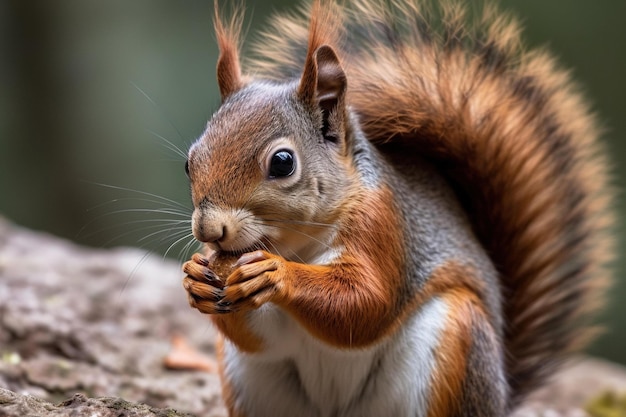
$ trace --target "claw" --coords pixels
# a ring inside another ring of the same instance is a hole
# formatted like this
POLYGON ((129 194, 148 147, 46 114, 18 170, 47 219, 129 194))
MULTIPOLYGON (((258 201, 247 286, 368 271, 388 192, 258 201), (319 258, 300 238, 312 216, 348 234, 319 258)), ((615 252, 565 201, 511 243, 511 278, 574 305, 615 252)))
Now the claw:
POLYGON ((208 269, 204 272, 204 277, 209 285, 222 289, 223 289, 225 284, 224 283, 214 272, 208 269))

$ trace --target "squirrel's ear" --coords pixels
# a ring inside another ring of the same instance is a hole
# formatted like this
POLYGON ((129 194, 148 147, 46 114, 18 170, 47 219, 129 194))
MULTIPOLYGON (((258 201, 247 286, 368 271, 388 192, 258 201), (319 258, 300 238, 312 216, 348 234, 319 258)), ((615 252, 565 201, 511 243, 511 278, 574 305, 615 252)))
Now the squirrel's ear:
POLYGON ((219 15, 218 6, 218 2, 215 0, 215 16, 214 23, 216 35, 220 53, 217 64, 217 79, 222 101, 238 90, 243 87, 243 83, 239 57, 239 41, 243 18, 243 12, 235 12, 228 25, 224 25, 219 15))
POLYGON ((344 101, 347 84, 347 79, 336 53, 329 45, 322 45, 308 56, 298 90, 298 95, 304 101, 316 105, 322 110, 323 120, 323 134, 328 140, 337 141, 342 132, 345 114, 344 101))
POLYGON ((233 93, 240 89, 243 85, 238 57, 237 53, 230 50, 222 51, 221 50, 217 65, 217 79, 222 100, 223 101, 233 93))

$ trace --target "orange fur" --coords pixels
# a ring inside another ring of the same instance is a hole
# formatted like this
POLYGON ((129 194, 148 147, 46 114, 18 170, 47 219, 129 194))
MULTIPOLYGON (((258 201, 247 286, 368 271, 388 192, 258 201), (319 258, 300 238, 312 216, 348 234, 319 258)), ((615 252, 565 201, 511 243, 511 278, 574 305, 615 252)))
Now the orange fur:
POLYGON ((226 377, 225 378, 224 362, 223 358, 224 354, 224 340, 223 336, 218 336, 216 343, 216 355, 219 365, 219 372, 222 390, 222 397, 229 413, 229 417, 246 417, 246 415, 239 410, 236 409, 236 393, 226 377))
POLYGON ((247 353, 251 353, 258 352, 263 350, 263 342, 253 331, 248 324, 246 317, 246 312, 235 312, 223 315, 212 315, 211 318, 213 322, 222 334, 226 335, 231 341, 237 345, 240 350, 247 353))
POLYGON ((442 417, 456 415, 462 404, 460 402, 462 395, 461 391, 466 372, 467 360, 472 339, 473 318, 476 308, 480 309, 480 302, 475 295, 465 290, 454 290, 440 296, 450 309, 445 329, 440 339, 439 345, 435 351, 435 365, 430 389, 431 395, 429 399, 428 417, 442 417))
MULTIPOLYGON (((484 282, 475 269, 453 262, 448 262, 435 270, 418 298, 420 304, 433 297, 441 298, 445 302, 449 309, 445 328, 440 338, 439 345, 435 351, 436 365, 432 376, 431 395, 429 402, 428 417, 441 417, 457 415, 462 408, 464 395, 462 391, 468 368, 468 358, 474 337, 473 328, 495 322, 484 309, 485 303, 483 299, 485 293, 484 282)), ((492 332, 491 337, 496 337, 492 332)))
MULTIPOLYGON (((216 137, 229 137, 228 141, 214 141, 219 148, 219 153, 224 156, 211 162, 210 166, 203 159, 201 154, 198 159, 192 158, 188 161, 192 173, 190 180, 193 191, 192 196, 198 196, 193 202, 196 207, 201 203, 201 199, 208 195, 215 196, 214 205, 228 207, 233 201, 237 204, 241 204, 245 201, 257 182, 262 179, 262 174, 258 168, 258 164, 254 158, 260 143, 248 140, 259 135, 259 124, 250 124, 240 123, 237 130, 220 126, 206 132, 202 139, 209 141, 216 137), (238 187, 231 186, 235 182, 241 185, 238 187)), ((253 102, 249 105, 255 109, 255 116, 260 120, 272 117, 271 109, 253 102)), ((241 117, 241 109, 237 109, 227 116, 234 118, 241 117)))
POLYGON ((392 200, 389 189, 383 189, 357 199, 346 207, 346 214, 339 239, 346 248, 344 254, 334 262, 327 266, 288 263, 283 278, 286 286, 284 296, 274 301, 282 306, 308 329, 313 335, 335 346, 346 347, 366 346, 393 332, 399 323, 395 322, 398 309, 408 307, 396 305, 398 291, 402 283, 402 260, 397 216, 389 204, 392 200))

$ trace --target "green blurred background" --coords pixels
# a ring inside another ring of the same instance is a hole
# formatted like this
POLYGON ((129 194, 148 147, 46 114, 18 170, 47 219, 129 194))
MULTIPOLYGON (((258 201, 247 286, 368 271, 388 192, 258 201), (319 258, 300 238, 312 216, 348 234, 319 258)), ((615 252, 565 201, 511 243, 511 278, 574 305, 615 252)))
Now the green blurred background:
MULTIPOLYGON (((83 244, 105 247, 120 245, 144 246, 159 253, 181 260, 193 249, 185 245, 190 240, 159 221, 163 219, 188 220, 189 208, 181 216, 167 201, 154 202, 154 194, 188 205, 188 187, 183 168, 184 158, 167 149, 169 141, 184 151, 202 131, 205 123, 219 103, 214 70, 217 54, 211 26, 212 1, 119 0, 5 0, 0 3, 0 213, 18 224, 63 236, 83 244), (166 207, 169 213, 144 213, 136 210, 166 207), (98 184, 131 189, 137 192, 102 186, 98 184)), ((626 80, 626 2, 615 0, 588 1, 502 0, 503 8, 514 11, 524 24, 528 46, 548 46, 564 66, 571 69, 608 130, 605 136, 615 165, 616 185, 621 189, 626 177, 626 80)), ((626 261, 619 255, 616 290, 611 292, 612 303, 603 320, 609 330, 593 347, 591 352, 626 364, 626 301, 626 284, 621 278, 626 270, 626 261)), ((248 1, 251 38, 272 12, 293 6, 291 1, 248 1)), ((616 234, 624 237, 624 196, 617 206, 622 222, 616 234)))

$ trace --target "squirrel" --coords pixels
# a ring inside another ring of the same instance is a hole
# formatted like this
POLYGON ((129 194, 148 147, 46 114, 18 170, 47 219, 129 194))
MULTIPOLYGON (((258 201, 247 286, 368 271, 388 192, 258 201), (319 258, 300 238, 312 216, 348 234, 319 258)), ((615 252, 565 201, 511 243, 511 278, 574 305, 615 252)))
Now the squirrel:
POLYGON ((599 139, 600 131, 595 117, 568 76, 546 52, 524 50, 516 20, 488 5, 473 19, 460 1, 444 0, 436 6, 417 0, 358 0, 347 2, 317 0, 297 13, 276 16, 260 39, 244 74, 240 51, 243 13, 240 7, 227 19, 221 18, 217 4, 214 24, 218 46, 217 78, 222 102, 199 139, 190 148, 186 165, 193 204, 192 233, 207 249, 185 263, 183 284, 192 307, 209 316, 219 331, 217 350, 224 400, 231 416, 462 416, 489 417, 506 415, 596 334, 592 319, 611 280, 608 264, 613 257, 611 191, 607 158, 599 139), (234 257, 234 269, 222 279, 213 271, 209 257, 214 252, 234 257))

